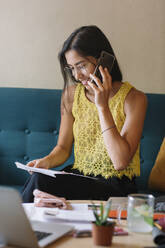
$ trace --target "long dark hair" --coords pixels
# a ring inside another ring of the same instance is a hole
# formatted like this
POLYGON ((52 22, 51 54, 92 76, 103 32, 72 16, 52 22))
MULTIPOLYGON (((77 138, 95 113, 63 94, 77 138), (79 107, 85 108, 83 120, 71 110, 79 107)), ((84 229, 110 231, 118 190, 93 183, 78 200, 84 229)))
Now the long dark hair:
MULTIPOLYGON (((107 38, 104 34, 97 26, 92 25, 90 26, 83 26, 75 30, 68 38, 64 43, 62 49, 59 53, 58 57, 60 62, 61 70, 63 76, 64 82, 64 88, 66 87, 68 83, 70 78, 74 81, 76 81, 74 77, 65 70, 65 65, 66 67, 67 63, 65 56, 65 53, 70 50, 74 50, 78 52, 81 56, 85 57, 88 56, 92 56, 96 58, 97 59, 99 58, 102 51, 106 51, 115 56, 115 55, 110 43, 107 38)), ((112 82, 117 81, 122 81, 122 74, 118 64, 117 60, 116 58, 111 72, 112 80, 112 82)))

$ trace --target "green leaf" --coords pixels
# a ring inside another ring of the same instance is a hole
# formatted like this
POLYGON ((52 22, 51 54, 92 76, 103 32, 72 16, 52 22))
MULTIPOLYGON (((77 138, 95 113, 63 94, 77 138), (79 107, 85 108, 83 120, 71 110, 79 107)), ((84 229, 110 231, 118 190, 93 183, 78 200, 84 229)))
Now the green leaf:
POLYGON ((101 201, 100 210, 100 219, 102 223, 103 221, 103 215, 104 211, 103 204, 101 201))
POLYGON ((104 207, 104 212, 103 221, 104 223, 107 219, 108 218, 110 209, 112 204, 112 200, 109 198, 104 207))
POLYGON ((96 205, 94 204, 92 204, 92 207, 93 213, 94 214, 96 221, 97 226, 100 222, 99 214, 98 214, 96 205))

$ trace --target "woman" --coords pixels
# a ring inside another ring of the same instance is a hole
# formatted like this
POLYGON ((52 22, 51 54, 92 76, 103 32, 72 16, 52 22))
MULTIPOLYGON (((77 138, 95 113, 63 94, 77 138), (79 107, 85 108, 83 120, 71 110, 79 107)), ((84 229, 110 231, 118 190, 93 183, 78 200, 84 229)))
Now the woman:
POLYGON ((68 199, 102 199, 106 200, 110 196, 126 196, 127 194, 136 192, 135 177, 140 175, 139 144, 144 122, 147 104, 146 96, 127 82, 122 83, 122 75, 116 58, 110 74, 107 68, 99 67, 101 75, 101 80, 93 74, 102 51, 107 52, 115 56, 112 48, 108 40, 101 30, 95 26, 83 26, 73 32, 65 42, 59 56, 61 68, 65 84, 61 104, 61 123, 58 141, 56 146, 50 154, 46 157, 29 162, 28 166, 51 169, 64 163, 69 157, 74 141, 74 148, 75 160, 73 166, 67 167, 66 171, 89 176, 89 178, 67 175, 58 175, 55 179, 50 177, 35 173, 31 177, 25 185, 22 196, 24 202, 29 202, 33 201, 33 189, 38 189, 54 195, 64 197, 68 199), (70 84, 71 78, 76 84, 70 84))

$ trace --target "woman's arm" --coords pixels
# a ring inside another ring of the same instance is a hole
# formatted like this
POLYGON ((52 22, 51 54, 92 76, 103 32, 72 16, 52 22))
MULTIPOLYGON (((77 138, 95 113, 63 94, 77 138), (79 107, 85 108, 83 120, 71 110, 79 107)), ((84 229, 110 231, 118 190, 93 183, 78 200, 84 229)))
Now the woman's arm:
POLYGON ((109 129, 101 135, 103 135, 105 145, 110 158, 116 170, 121 170, 126 168, 129 164, 131 160, 135 153, 139 143, 143 128, 144 121, 147 107, 147 99, 145 95, 141 92, 135 89, 131 89, 126 98, 124 105, 124 109, 126 117, 125 122, 122 129, 120 134, 116 128, 107 129, 110 127, 114 127, 115 123, 112 115, 110 111, 108 103, 110 94, 112 90, 112 79, 107 69, 100 67, 100 71, 102 76, 102 84, 97 77, 91 75, 91 78, 96 82, 97 86, 92 83, 88 83, 94 91, 95 95, 95 103, 97 108, 100 121, 101 129, 103 131, 109 129))
MULTIPOLYGON (((125 99, 124 109, 126 116, 125 122, 122 129, 120 133, 118 132, 117 128, 113 128, 108 130, 102 134, 104 139, 105 144, 109 155, 113 163, 116 170, 121 170, 126 168, 134 155, 139 144, 143 128, 147 105, 147 99, 145 95, 141 92, 134 89, 132 89, 125 99)), ((115 124, 111 113, 109 108, 103 108, 100 110, 98 110, 101 125, 101 129, 103 130, 115 124)))
POLYGON ((64 91, 63 93, 61 101, 61 120, 59 134, 57 145, 54 148, 50 153, 50 154, 40 159, 34 160, 28 163, 27 165, 33 167, 33 166, 41 168, 47 168, 47 169, 59 166, 59 165, 64 163, 69 157, 71 152, 73 141, 73 128, 74 118, 72 114, 72 107, 74 94, 74 90, 72 86, 70 89, 66 89, 65 93, 64 91))
POLYGON ((59 135, 57 144, 50 154, 48 156, 51 162, 50 161, 50 166, 49 168, 55 167, 59 165, 64 163, 69 157, 72 149, 73 139, 73 128, 74 118, 72 114, 72 104, 73 102, 68 99, 68 93, 64 92, 63 97, 62 95, 61 110, 61 121, 59 135))

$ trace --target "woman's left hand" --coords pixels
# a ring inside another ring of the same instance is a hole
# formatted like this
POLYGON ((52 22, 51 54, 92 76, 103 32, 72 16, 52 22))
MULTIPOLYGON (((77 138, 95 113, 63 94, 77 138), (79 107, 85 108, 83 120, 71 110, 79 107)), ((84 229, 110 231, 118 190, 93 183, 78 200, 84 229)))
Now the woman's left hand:
POLYGON ((102 78, 102 83, 101 80, 99 78, 92 74, 90 74, 90 77, 93 81, 94 79, 95 84, 91 82, 88 83, 89 86, 94 90, 95 96, 95 103, 97 108, 104 108, 108 106, 108 102, 110 93, 112 90, 112 78, 107 68, 102 69, 104 68, 101 66, 99 66, 99 68, 102 78))

